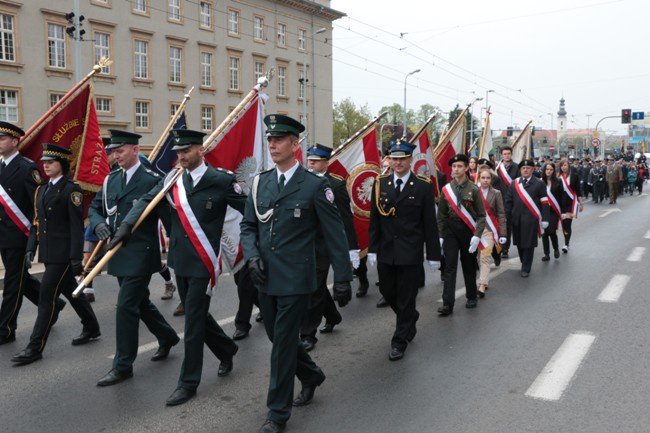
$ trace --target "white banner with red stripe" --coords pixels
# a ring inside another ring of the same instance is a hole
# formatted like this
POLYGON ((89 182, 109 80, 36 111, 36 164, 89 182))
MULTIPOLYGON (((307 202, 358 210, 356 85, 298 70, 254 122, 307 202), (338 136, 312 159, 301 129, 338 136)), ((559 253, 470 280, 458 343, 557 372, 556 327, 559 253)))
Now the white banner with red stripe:
MULTIPOLYGON (((541 235, 543 231, 542 224, 542 217, 541 212, 533 200, 523 186, 521 185, 520 178, 517 178, 514 182, 515 189, 520 198, 524 203, 529 210, 538 221, 538 235, 542 236, 541 235)), ((543 204, 548 201, 545 196, 541 199, 542 203, 543 204)))
POLYGON ((513 181, 502 162, 499 162, 497 169, 497 172, 504 183, 509 187, 513 181))
POLYGON ((218 254, 214 250, 207 236, 201 227, 188 202, 185 188, 182 180, 180 179, 175 184, 173 189, 174 201, 181 223, 189 238, 207 269, 210 275, 210 282, 206 292, 207 295, 211 296, 213 290, 216 286, 219 273, 219 269, 218 254))
POLYGON ((579 211, 579 205, 576 192, 571 188, 569 181, 566 176, 566 174, 562 173, 561 178, 565 193, 567 194, 572 201, 571 210, 572 214, 571 217, 576 219, 579 211))
MULTIPOLYGON (((474 234, 475 230, 476 232, 477 223, 468 211, 464 206, 458 206, 455 199, 456 198, 451 186, 450 182, 443 187, 443 193, 447 201, 452 209, 474 234)), ((488 245, 487 241, 481 236, 478 248, 481 250, 487 247, 488 245)))
POLYGON ((561 226, 561 209, 559 204, 556 198, 552 193, 550 188, 547 185, 547 195, 549 204, 552 210, 557 214, 558 218, 558 230, 561 226))
POLYGON ((0 203, 4 207, 5 211, 9 217, 14 223, 25 235, 25 236, 29 236, 31 225, 32 225, 28 218, 24 215, 20 209, 12 199, 5 189, 0 185, 0 203))

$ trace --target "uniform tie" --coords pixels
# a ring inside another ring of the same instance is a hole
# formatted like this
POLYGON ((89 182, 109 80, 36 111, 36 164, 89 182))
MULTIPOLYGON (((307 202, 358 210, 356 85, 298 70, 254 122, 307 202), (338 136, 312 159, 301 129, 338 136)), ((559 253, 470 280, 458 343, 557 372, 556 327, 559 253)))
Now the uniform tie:
POLYGON ((278 192, 282 191, 285 185, 285 175, 283 174, 281 174, 279 178, 278 187, 278 192))
POLYGON ((457 204, 459 208, 462 206, 461 198, 461 194, 463 187, 462 185, 458 184, 456 187, 456 192, 457 204))
POLYGON ((400 180, 399 177, 396 181, 396 194, 398 197, 401 191, 401 186, 403 182, 401 178, 400 180))
POLYGON ((188 173, 187 175, 188 183, 190 190, 192 190, 194 185, 193 184, 193 179, 192 175, 188 173))
POLYGON ((122 174, 121 185, 122 183, 122 188, 123 190, 126 186, 127 182, 127 174, 125 170, 123 170, 122 174))
POLYGON ((528 179, 526 178, 524 178, 522 182, 524 187, 526 187, 527 183, 528 183, 528 179))
POLYGON ((3 159, 2 163, 1 161, 0 164, 0 175, 1 175, 3 171, 6 166, 6 164, 3 159))

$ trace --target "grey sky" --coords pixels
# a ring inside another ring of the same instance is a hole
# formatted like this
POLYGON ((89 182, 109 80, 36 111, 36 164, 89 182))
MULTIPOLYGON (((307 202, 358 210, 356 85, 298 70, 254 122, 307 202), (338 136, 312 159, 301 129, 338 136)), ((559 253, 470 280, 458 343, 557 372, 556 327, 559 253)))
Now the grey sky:
MULTIPOLYGON (((555 129, 560 97, 565 96, 570 129, 593 127, 600 118, 610 115, 620 115, 621 108, 631 108, 635 111, 650 111, 650 54, 647 49, 650 3, 646 0, 548 0, 543 2, 526 0, 460 1, 440 1, 402 0, 397 2, 361 0, 348 1, 332 0, 331 7, 345 13, 348 17, 335 21, 333 39, 334 75, 333 92, 335 102, 350 96, 357 105, 368 104, 374 115, 382 105, 403 104, 404 80, 406 74, 418 68, 422 71, 408 78, 407 108, 414 109, 427 102, 447 111, 458 103, 462 106, 477 97, 485 98, 487 89, 496 91, 489 94, 493 129, 501 129, 513 123, 522 126, 531 118, 536 126, 546 129, 551 126, 551 112, 555 129)), ((601 122, 601 129, 619 132, 625 131, 618 119, 601 122)), ((486 99, 475 104, 474 115, 478 117, 486 99)))

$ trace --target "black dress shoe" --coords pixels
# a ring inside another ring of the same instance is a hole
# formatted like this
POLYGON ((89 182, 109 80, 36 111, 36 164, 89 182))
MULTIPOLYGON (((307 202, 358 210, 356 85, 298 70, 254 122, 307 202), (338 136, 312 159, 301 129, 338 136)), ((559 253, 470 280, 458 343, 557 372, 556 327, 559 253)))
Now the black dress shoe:
POLYGON ((483 292, 479 290, 477 290, 477 294, 478 298, 482 298, 481 299, 485 297, 485 292, 483 292))
POLYGON ((267 420, 263 425, 258 432, 259 433, 278 433, 282 432, 285 428, 286 427, 286 423, 279 423, 269 420, 267 420))
POLYGON ((524 271, 521 272, 521 277, 527 278, 529 275, 529 273, 524 271))
POLYGON ((493 259, 496 267, 499 267, 501 263, 502 259, 501 254, 496 254, 498 255, 493 256, 493 259))
POLYGON ((5 337, 0 338, 0 345, 2 345, 13 342, 16 340, 15 334, 11 334, 5 337))
POLYGON ((363 279, 359 278, 359 287, 356 293, 356 297, 359 298, 365 297, 368 291, 369 287, 369 282, 367 278, 363 279))
POLYGON ((235 350, 230 358, 225 360, 222 360, 219 366, 218 371, 218 376, 220 377, 224 377, 228 375, 229 375, 233 368, 233 359, 234 357, 237 353, 239 349, 238 345, 237 347, 236 345, 235 350))
POLYGON ((559 259, 560 258, 560 254, 559 250, 554 250, 554 257, 555 259, 559 259))
POLYGON ((263 318, 261 312, 258 312, 255 318, 255 321, 258 322, 258 323, 263 321, 263 318))
POLYGON ((241 340, 247 337, 248 337, 249 333, 250 332, 239 329, 236 329, 232 337, 235 341, 241 340))
POLYGON ((447 305, 443 305, 443 306, 438 308, 437 312, 438 312, 440 316, 447 316, 453 313, 453 306, 447 305))
POLYGON ((317 384, 307 385, 303 384, 301 391, 297 397, 293 400, 293 406, 298 407, 309 405, 312 401, 314 396, 316 387, 323 383, 325 377, 324 374, 317 384))
POLYGON ((387 302, 383 296, 379 299, 379 300, 376 305, 377 308, 384 308, 389 306, 388 302, 387 302))
POLYGON ((132 377, 133 375, 132 371, 126 372, 120 372, 112 368, 108 373, 97 382, 97 386, 101 387, 114 385, 124 381, 125 380, 132 377))
POLYGON ((544 255, 541 260, 544 262, 549 261, 550 259, 550 257, 548 255, 544 255))
POLYGON ((176 345, 180 340, 179 337, 173 344, 169 345, 159 346, 159 347, 155 354, 151 357, 151 361, 160 361, 166 359, 168 356, 172 347, 176 345))
POLYGON ((190 390, 182 388, 177 388, 170 396, 166 401, 166 406, 174 406, 186 403, 188 401, 196 395, 196 390, 190 390))
POLYGON ((476 299, 468 299, 465 306, 469 309, 476 308, 478 304, 476 299))
POLYGON ((404 356, 404 350, 402 350, 398 348, 392 347, 388 357, 390 361, 395 361, 403 358, 404 356))
POLYGON ((19 365, 26 365, 38 360, 42 359, 42 355, 39 351, 32 349, 28 348, 11 357, 11 361, 19 365))
POLYGON ((302 344, 305 350, 308 352, 312 351, 314 349, 316 342, 310 339, 306 339, 308 338, 302 340, 302 344))
POLYGON ((340 319, 338 322, 334 322, 326 321, 325 325, 320 328, 318 332, 326 334, 328 333, 332 333, 335 326, 339 324, 341 321, 340 319))
POLYGON ((508 252, 507 250, 503 250, 501 254, 501 258, 508 258, 509 256, 508 252))
POLYGON ((82 345, 100 337, 101 336, 101 332, 99 330, 95 331, 85 331, 84 329, 80 335, 72 340, 72 345, 82 345))

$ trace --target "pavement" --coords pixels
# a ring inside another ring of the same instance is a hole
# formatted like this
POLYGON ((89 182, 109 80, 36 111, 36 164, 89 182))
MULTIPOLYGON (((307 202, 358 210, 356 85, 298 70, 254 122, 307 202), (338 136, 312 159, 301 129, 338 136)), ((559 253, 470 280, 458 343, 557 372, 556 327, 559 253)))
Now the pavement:
MULTIPOLYGON (((402 360, 393 363, 387 359, 395 320, 391 310, 374 308, 379 295, 373 283, 366 298, 355 298, 340 310, 344 320, 331 334, 321 335, 311 356, 328 376, 309 406, 294 409, 285 432, 318 433, 332 432, 481 433, 569 433, 650 432, 650 385, 649 364, 647 264, 650 251, 649 198, 645 196, 621 197, 616 205, 588 203, 574 226, 570 253, 541 263, 541 244, 536 253, 530 278, 520 278, 516 251, 494 271, 486 297, 472 310, 465 309, 462 273, 458 277, 458 296, 453 315, 442 318, 436 314, 442 291, 440 277, 426 269, 427 284, 418 295, 418 333, 402 360)), ((27 301, 20 312, 16 343, 0 346, 3 391, 0 395, 0 424, 3 432, 53 432, 256 432, 265 420, 270 348, 263 326, 253 320, 249 338, 240 341, 233 372, 225 378, 217 377, 218 362, 209 350, 204 352, 203 377, 196 397, 184 406, 165 407, 165 400, 175 389, 183 358, 182 344, 173 348, 167 361, 152 363, 149 359, 158 345, 144 325, 140 327, 140 353, 134 365, 134 378, 109 388, 97 388, 96 381, 110 369, 115 347, 115 305, 118 287, 113 277, 102 275, 97 278, 95 308, 103 336, 89 345, 74 347, 69 342, 82 330, 74 311, 67 306, 52 331, 41 361, 15 368, 9 358, 26 346, 37 308, 27 301)), ((222 276, 209 308, 229 336, 234 332, 233 317, 237 308, 237 291, 231 276, 222 276)), ((150 286, 152 301, 178 333, 183 333, 184 318, 171 316, 179 298, 162 302, 163 282, 156 274, 150 286)), ((376 268, 369 271, 370 283, 376 281, 376 268)))

